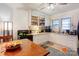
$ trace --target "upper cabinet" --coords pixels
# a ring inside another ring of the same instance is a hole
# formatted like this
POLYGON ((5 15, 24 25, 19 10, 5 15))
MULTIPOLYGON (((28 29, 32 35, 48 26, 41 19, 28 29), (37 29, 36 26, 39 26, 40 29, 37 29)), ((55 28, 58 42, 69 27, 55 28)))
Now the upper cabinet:
POLYGON ((32 16, 31 23, 31 25, 38 25, 38 16, 32 16))
POLYGON ((41 26, 45 26, 45 18, 40 18, 39 21, 39 25, 41 26))
POLYGON ((41 26, 45 26, 45 18, 37 16, 32 16, 31 23, 31 25, 41 26))

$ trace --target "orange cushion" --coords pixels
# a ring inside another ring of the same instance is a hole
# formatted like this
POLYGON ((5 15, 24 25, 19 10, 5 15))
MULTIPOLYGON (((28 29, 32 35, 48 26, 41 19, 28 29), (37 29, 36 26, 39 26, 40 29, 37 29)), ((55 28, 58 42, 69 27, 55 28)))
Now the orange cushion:
POLYGON ((62 50, 65 54, 66 52, 67 54, 68 48, 62 48, 62 50))

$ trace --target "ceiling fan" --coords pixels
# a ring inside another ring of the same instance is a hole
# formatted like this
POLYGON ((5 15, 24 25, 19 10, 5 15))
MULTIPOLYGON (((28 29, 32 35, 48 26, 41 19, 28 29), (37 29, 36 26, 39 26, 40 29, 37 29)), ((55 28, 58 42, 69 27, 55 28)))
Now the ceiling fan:
POLYGON ((47 6, 41 8, 40 10, 47 9, 45 8, 50 9, 55 9, 53 8, 57 5, 67 5, 67 3, 47 3, 47 6))

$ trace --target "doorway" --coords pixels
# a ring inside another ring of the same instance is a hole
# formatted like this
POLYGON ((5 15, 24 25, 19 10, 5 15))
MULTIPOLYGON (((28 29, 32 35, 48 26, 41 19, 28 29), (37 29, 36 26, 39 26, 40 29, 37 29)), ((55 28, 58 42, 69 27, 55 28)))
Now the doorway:
POLYGON ((0 21, 0 41, 2 39, 3 42, 7 40, 8 41, 13 40, 13 22, 11 21, 0 21))

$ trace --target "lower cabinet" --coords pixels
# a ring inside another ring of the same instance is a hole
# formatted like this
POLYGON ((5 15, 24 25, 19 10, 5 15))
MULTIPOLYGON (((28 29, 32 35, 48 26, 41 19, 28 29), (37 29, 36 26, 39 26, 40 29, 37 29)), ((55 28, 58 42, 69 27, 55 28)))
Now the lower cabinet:
POLYGON ((34 35, 33 38, 33 42, 37 44, 42 44, 42 43, 50 40, 50 36, 47 34, 37 34, 39 35, 34 35))

